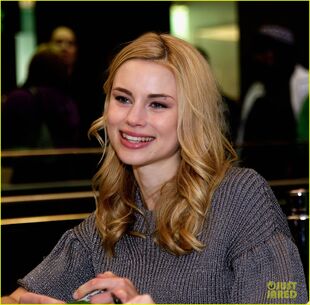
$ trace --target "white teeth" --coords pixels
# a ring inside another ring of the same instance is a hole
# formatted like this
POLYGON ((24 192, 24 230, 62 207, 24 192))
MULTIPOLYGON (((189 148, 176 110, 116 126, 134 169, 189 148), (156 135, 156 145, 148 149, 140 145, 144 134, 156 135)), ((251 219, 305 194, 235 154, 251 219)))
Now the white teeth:
POLYGON ((142 142, 149 142, 153 140, 155 138, 151 137, 136 137, 128 135, 124 133, 122 133, 122 137, 126 139, 131 142, 137 143, 142 142))

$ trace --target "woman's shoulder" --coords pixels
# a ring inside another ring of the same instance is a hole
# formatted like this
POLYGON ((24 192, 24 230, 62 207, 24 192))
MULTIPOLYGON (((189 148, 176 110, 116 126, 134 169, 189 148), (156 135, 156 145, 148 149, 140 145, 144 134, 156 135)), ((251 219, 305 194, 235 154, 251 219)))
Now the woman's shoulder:
POLYGON ((270 201, 275 201, 276 199, 266 179, 253 169, 249 168, 235 167, 231 167, 226 173, 216 191, 216 194, 221 194, 221 196, 229 196, 230 200, 229 201, 235 200, 235 204, 236 203, 242 204, 246 198, 250 199, 254 199, 262 193, 269 197, 270 201))
POLYGON ((91 249, 95 244, 99 243, 100 237, 96 226, 95 219, 95 212, 93 212, 84 220, 78 225, 72 229, 75 235, 83 245, 91 249))
POLYGON ((226 173, 219 187, 222 188, 226 188, 230 189, 235 190, 240 194, 247 194, 248 192, 252 192, 257 193, 257 191, 265 192, 270 195, 275 199, 273 192, 267 180, 260 174, 254 169, 234 166, 229 169, 226 173))
POLYGON ((238 166, 234 166, 230 168, 229 168, 226 173, 224 177, 223 182, 230 181, 234 181, 234 180, 242 183, 247 184, 251 183, 255 181, 261 183, 265 183, 266 181, 257 171, 251 168, 240 167, 238 166))
POLYGON ((287 224, 286 218, 271 188, 265 179, 253 169, 233 167, 226 174, 214 195, 212 203, 212 213, 216 223, 222 222, 222 227, 229 231, 237 240, 246 235, 244 239, 252 242, 256 239, 257 243, 261 239, 267 239, 276 231, 280 231, 286 235, 290 235, 287 224))

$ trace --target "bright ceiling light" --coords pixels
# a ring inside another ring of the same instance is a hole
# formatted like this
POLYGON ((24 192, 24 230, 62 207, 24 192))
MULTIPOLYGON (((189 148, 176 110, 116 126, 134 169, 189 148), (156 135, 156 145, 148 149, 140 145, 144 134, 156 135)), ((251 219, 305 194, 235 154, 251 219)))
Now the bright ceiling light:
POLYGON ((198 38, 203 39, 215 40, 222 41, 228 41, 235 42, 239 40, 239 35, 240 37, 238 25, 234 24, 231 24, 227 25, 223 25, 219 26, 209 27, 202 28, 197 31, 195 36, 198 38))

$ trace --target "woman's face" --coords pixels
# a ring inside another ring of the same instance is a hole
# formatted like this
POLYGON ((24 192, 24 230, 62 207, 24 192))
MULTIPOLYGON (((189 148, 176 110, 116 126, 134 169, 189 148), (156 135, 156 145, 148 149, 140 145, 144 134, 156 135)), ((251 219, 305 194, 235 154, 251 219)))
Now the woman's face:
POLYGON ((121 161, 129 165, 140 167, 152 164, 158 165, 158 168, 170 168, 178 164, 179 160, 177 133, 178 107, 176 84, 175 78, 172 72, 167 68, 157 63, 143 60, 134 59, 126 62, 118 69, 113 83, 110 100, 107 111, 107 129, 109 138, 112 145, 121 161))

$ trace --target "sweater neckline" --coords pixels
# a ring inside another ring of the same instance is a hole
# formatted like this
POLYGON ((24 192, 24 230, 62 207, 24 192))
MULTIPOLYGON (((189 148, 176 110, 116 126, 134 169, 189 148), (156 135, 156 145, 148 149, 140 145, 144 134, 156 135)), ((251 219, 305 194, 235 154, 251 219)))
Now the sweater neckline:
POLYGON ((147 209, 143 201, 140 190, 138 188, 135 196, 135 200, 137 208, 142 212, 142 214, 138 212, 135 213, 136 217, 136 219, 134 227, 135 230, 146 235, 151 235, 154 233, 156 225, 155 216, 155 215, 154 211, 147 209))

